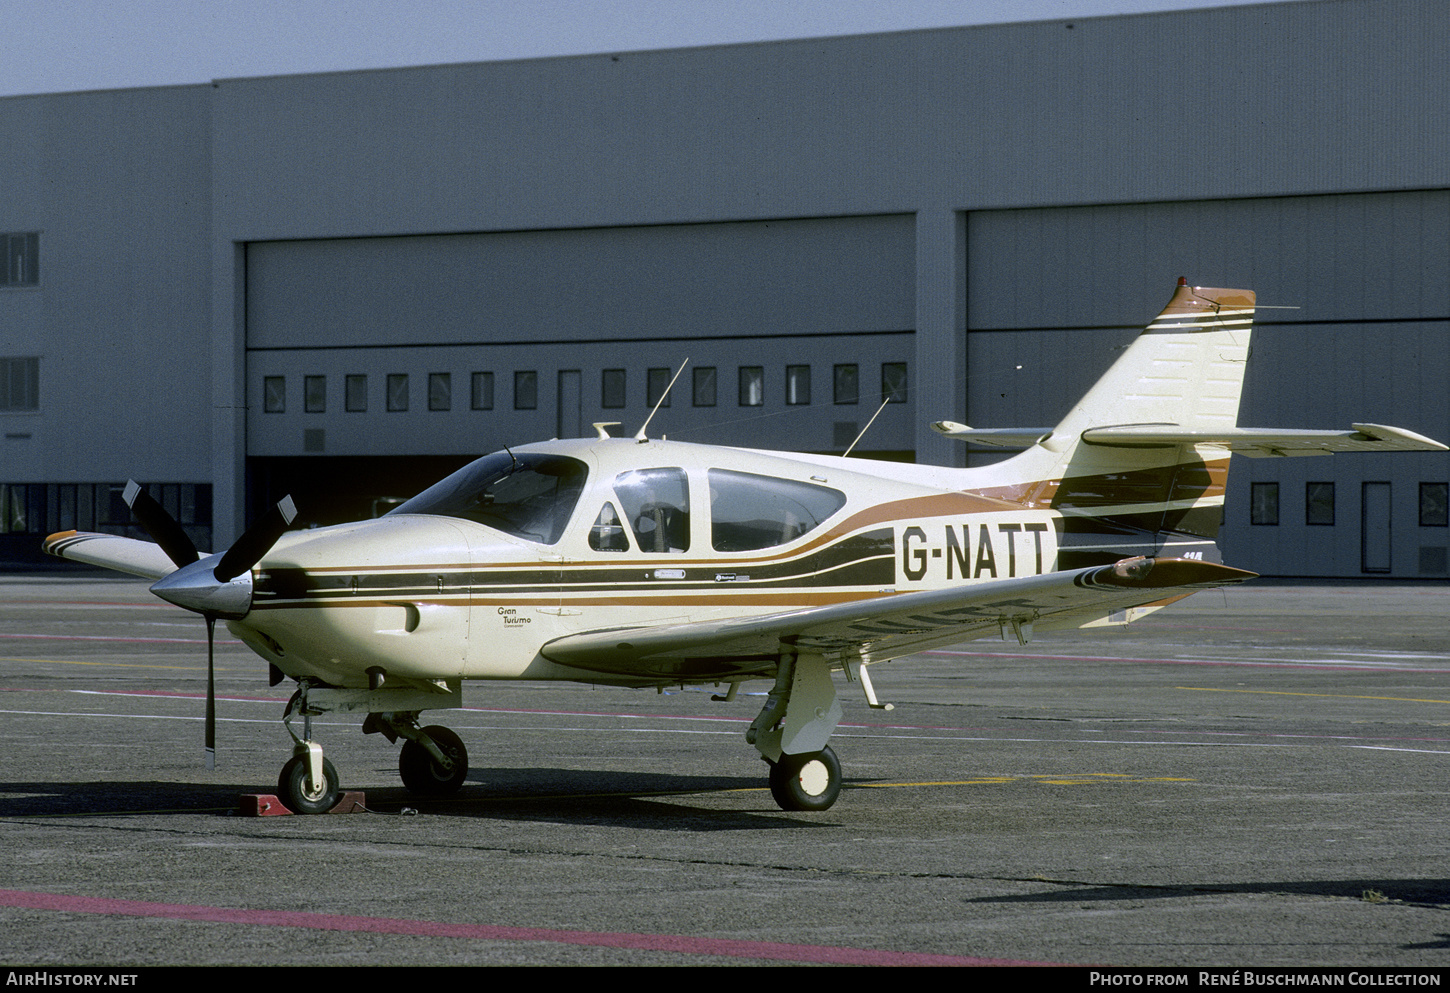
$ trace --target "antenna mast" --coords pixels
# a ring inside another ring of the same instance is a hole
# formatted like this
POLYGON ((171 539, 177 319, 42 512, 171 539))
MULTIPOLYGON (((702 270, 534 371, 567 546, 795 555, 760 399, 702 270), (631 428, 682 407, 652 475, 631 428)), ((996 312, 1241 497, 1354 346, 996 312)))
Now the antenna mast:
POLYGON ((675 382, 688 364, 688 356, 674 375, 644 423, 634 437, 637 442, 642 443, 647 442, 646 430, 653 417, 668 396, 675 382))

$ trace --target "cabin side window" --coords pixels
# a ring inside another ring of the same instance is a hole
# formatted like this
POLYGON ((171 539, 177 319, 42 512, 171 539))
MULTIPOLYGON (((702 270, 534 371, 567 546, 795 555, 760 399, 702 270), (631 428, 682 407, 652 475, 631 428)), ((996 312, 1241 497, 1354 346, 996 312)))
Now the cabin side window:
POLYGON ((688 550, 690 542, 688 487, 685 471, 679 468, 653 468, 622 473, 615 478, 614 489, 640 550, 649 553, 680 553, 688 550))
POLYGON ((722 469, 710 469, 708 473, 711 508, 711 542, 716 551, 751 551, 783 545, 812 531, 844 506, 846 499, 841 491, 822 485, 722 469))
POLYGON ((591 549, 598 551, 629 551, 630 547, 623 524, 613 503, 605 502, 590 530, 589 543, 591 549))

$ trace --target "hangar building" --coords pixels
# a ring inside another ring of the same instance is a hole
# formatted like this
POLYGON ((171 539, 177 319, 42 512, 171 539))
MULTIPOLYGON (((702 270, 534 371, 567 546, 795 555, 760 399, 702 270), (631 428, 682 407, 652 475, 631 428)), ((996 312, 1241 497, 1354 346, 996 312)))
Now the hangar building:
MULTIPOLYGON (((1409 0, 1325 0, 1183 12, 505 62, 215 81, 211 84, 0 98, 0 242, 7 247, 0 316, 0 562, 33 559, 45 532, 131 527, 118 487, 130 476, 148 484, 205 547, 225 547, 257 509, 289 490, 314 523, 370 515, 475 455, 616 420, 633 433, 682 361, 690 364, 650 429, 676 439, 840 453, 891 395, 857 452, 948 464, 990 459, 928 430, 937 418, 990 427, 1050 425, 1169 298, 1176 280, 1257 290, 1262 309, 1240 424, 1344 429, 1358 419, 1450 439, 1450 249, 1449 6, 1409 0)), ((1221 539, 1226 561, 1272 575, 1446 577, 1448 455, 1418 454, 1234 460, 1221 539)))

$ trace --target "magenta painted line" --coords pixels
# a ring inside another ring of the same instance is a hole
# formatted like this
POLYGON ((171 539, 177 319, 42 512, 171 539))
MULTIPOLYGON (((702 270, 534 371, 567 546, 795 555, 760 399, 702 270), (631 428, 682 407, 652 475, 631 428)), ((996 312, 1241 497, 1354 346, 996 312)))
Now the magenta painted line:
POLYGON ((1267 668, 1283 668, 1332 672, 1343 671, 1382 671, 1393 674, 1416 673, 1420 672, 1437 673, 1448 671, 1441 667, 1390 668, 1378 663, 1346 661, 1330 665, 1319 662, 1303 662, 1256 660, 1107 657, 1054 655, 1032 655, 1020 653, 994 653, 942 650, 927 650, 918 655, 989 659, 1017 659, 1048 662, 1122 662, 1161 665, 1209 666, 1267 668))
MULTIPOLYGON (((175 698, 193 700, 206 700, 205 694, 174 691, 131 691, 109 690, 65 690, 64 692, 86 695, 108 695, 130 697, 157 698, 175 698)), ((227 696, 219 695, 214 698, 219 701, 240 702, 260 702, 281 704, 286 702, 282 697, 276 696, 263 697, 231 695, 227 696)))
POLYGON ((34 910, 146 917, 339 931, 477 939, 495 941, 538 941, 578 945, 769 960, 867 966, 987 966, 1052 964, 999 959, 723 939, 693 938, 684 936, 561 930, 364 917, 304 912, 255 910, 97 898, 0 889, 0 905, 34 910))

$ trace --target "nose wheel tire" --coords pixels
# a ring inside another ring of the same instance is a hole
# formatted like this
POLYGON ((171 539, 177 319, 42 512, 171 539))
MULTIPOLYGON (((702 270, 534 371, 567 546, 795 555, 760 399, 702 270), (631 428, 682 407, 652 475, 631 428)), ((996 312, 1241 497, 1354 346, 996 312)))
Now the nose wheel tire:
POLYGON ((782 756, 779 760, 771 765, 769 780, 772 795, 781 808, 788 811, 823 811, 830 808, 838 798, 842 782, 841 766, 833 750, 828 746, 821 752, 782 756))
POLYGON ((468 755, 462 740, 448 728, 441 726, 429 726, 422 730, 453 763, 449 770, 442 769, 422 745, 412 740, 405 740, 399 755, 399 772, 406 788, 417 795, 440 796, 456 792, 464 782, 468 771, 468 755))
POLYGON ((278 797, 288 809, 300 814, 325 814, 337 805, 341 794, 337 773, 331 762, 325 758, 322 764, 323 774, 322 781, 309 788, 307 781, 307 759, 303 756, 295 756, 282 767, 278 782, 278 797))

